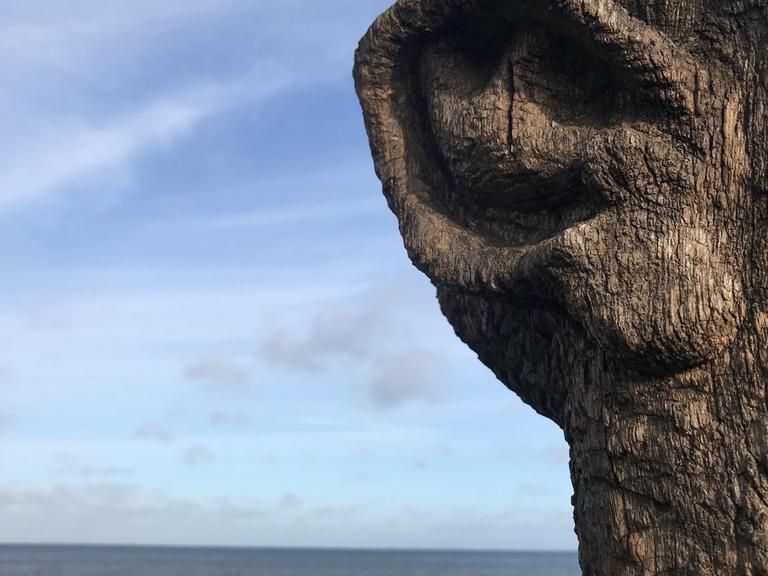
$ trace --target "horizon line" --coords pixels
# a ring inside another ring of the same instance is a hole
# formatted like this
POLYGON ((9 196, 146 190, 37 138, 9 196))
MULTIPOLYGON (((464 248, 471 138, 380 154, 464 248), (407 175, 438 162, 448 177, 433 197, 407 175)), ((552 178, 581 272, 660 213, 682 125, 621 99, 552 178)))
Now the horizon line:
POLYGON ((283 545, 229 545, 207 544, 158 544, 136 543, 113 543, 63 542, 59 543, 43 542, 0 542, 0 548, 20 547, 77 548, 89 547, 94 548, 114 548, 135 549, 142 548, 174 550, 197 550, 270 551, 366 552, 461 553, 518 554, 576 554, 578 549, 524 549, 476 548, 430 547, 352 546, 348 547, 332 546, 319 546, 307 545, 303 546, 283 545))

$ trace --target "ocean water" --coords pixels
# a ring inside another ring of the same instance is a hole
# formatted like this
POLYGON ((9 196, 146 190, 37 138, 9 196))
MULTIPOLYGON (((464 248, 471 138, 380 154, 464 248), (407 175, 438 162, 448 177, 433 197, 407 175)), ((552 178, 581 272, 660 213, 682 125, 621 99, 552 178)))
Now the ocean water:
POLYGON ((580 576, 576 555, 568 553, 393 551, 363 551, 283 549, 223 549, 189 548, 11 546, 0 546, 0 576, 7 576, 503 576, 580 576))

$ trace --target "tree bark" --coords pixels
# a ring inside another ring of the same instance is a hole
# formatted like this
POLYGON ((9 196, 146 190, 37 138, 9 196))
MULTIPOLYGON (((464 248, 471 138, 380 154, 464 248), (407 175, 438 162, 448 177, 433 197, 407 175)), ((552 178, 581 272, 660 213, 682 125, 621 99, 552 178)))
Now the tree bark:
POLYGON ((768 425, 764 384, 753 377, 757 368, 751 351, 741 350, 724 362, 660 380, 628 374, 621 378, 605 378, 611 369, 599 363, 593 369, 594 377, 571 396, 566 429, 571 448, 576 527, 580 542, 580 559, 586 575, 644 575, 648 574, 705 575, 733 574, 760 575, 768 573, 768 425))
POLYGON ((561 426, 571 449, 574 514, 583 572, 586 576, 712 575, 768 576, 768 105, 768 8, 763 0, 401 0, 375 22, 358 49, 355 74, 377 171, 412 260, 436 285, 440 307, 459 335, 502 382, 532 407, 561 426))
POLYGON ((468 344, 479 351, 481 360, 495 367, 497 375, 539 411, 554 418, 562 426, 571 449, 571 475, 575 493, 573 499, 583 573, 588 576, 693 575, 768 575, 768 425, 765 383, 768 372, 768 313, 756 310, 732 350, 725 351, 717 361, 669 375, 641 373, 609 355, 567 319, 550 310, 548 322, 542 322, 545 313, 530 308, 510 310, 508 304, 484 302, 481 315, 474 297, 440 291, 444 311, 468 344), (564 406, 547 405, 554 391, 549 389, 535 398, 526 387, 531 381, 544 381, 542 374, 550 363, 558 366, 566 389, 564 406), (499 348, 491 349, 483 342, 489 330, 513 350, 502 363, 499 348), (538 341, 528 337, 530 320, 537 320, 538 341), (476 319, 504 319, 488 327, 476 319), (499 306, 507 308, 503 313, 490 309, 499 306))

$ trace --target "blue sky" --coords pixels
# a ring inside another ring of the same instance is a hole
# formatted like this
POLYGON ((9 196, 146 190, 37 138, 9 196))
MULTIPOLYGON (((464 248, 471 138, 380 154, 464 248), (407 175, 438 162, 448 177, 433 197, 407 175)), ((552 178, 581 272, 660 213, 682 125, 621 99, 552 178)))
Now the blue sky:
POLYGON ((457 339, 439 312, 431 286, 409 263, 376 181, 351 80, 352 54, 358 38, 388 2, 379 0, 69 0, 6 0, 0 7, 0 140, 0 266, 4 272, 0 292, 0 541, 183 544, 574 549, 566 447, 559 430, 508 393, 457 339))

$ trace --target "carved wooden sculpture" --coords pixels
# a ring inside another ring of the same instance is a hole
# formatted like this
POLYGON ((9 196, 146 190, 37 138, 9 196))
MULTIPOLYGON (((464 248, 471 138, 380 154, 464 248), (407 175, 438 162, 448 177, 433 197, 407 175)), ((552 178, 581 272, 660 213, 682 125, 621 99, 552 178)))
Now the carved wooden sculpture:
POLYGON ((413 262, 434 281, 442 309, 457 333, 505 384, 539 412, 561 426, 570 445, 576 526, 584 575, 768 575, 768 0, 400 0, 376 21, 358 48, 355 76, 378 173, 413 262))

